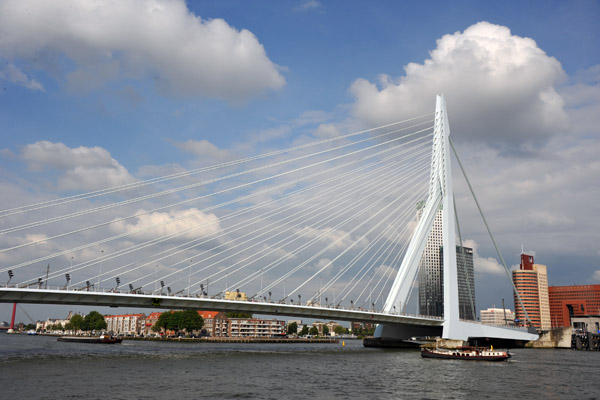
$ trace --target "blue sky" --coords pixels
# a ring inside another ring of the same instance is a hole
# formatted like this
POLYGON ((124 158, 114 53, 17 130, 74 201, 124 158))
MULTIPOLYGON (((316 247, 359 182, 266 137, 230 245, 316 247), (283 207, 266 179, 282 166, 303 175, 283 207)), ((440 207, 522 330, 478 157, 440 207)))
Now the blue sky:
MULTIPOLYGON (((50 11, 44 1, 0 1, 0 157, 0 198, 7 207, 30 203, 32 199, 59 196, 97 189, 91 182, 118 183, 155 176, 171 171, 286 147, 302 137, 320 137, 324 129, 339 135, 360 127, 389 122, 385 101, 419 111, 430 100, 432 112, 436 90, 445 91, 454 135, 498 235, 509 264, 516 265, 521 246, 536 255, 536 261, 549 265, 550 284, 600 283, 598 167, 591 152, 600 147, 600 94, 599 1, 414 2, 292 1, 136 2, 82 2, 74 9, 68 1, 50 11), (41 141, 65 145, 65 155, 80 147, 84 153, 94 148, 99 163, 112 163, 113 169, 92 171, 89 178, 74 175, 78 165, 49 160, 35 144, 41 141), (491 43, 481 38, 488 34, 503 37, 506 53, 464 53, 467 66, 488 57, 499 57, 469 74, 460 59, 470 37, 483 49, 491 43), (232 41, 244 36, 247 41, 247 58, 230 57, 232 41), (444 36, 453 62, 444 63, 432 57, 444 36), (141 9, 156 6, 164 12, 154 20, 141 9), (526 65, 517 66, 527 52, 521 52, 521 44, 535 53, 526 65), (481 98, 472 99, 475 85, 469 78, 481 79, 481 98), (220 19, 224 20, 211 35, 201 29, 220 19), (469 37, 466 30, 484 21, 489 22, 469 37), (206 142, 194 152, 187 141, 206 142), (485 71, 489 66, 499 65, 497 75, 485 71), (422 93, 412 98, 401 98, 399 93, 422 93), (412 62, 418 67, 410 73, 404 68, 412 62), (419 67, 432 58, 433 68, 419 67), (468 109, 481 116, 470 119, 468 109), (191 54, 177 51, 189 47, 191 54)), ((497 261, 489 243, 485 243, 481 227, 467 217, 466 227, 474 226, 467 238, 475 242, 479 252, 478 267, 497 277, 497 261)), ((499 302, 493 278, 484 284, 479 308, 499 302)))

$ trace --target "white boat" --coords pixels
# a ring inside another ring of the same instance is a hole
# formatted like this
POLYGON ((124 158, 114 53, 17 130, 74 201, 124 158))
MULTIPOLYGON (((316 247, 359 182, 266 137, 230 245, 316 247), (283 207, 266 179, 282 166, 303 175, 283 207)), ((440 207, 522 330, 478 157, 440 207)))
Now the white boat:
POLYGON ((425 358, 457 359, 464 360, 498 361, 504 361, 511 357, 510 353, 508 351, 494 350, 493 347, 489 348, 485 347, 462 347, 454 349, 436 348, 429 348, 423 347, 421 350, 421 356, 425 358))

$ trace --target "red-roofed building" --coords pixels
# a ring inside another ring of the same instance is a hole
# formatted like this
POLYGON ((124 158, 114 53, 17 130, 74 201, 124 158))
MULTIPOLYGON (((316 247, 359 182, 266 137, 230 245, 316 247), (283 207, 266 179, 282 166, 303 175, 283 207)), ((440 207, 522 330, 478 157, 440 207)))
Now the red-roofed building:
POLYGON ((145 321, 146 317, 143 313, 141 314, 110 315, 104 317, 107 324, 106 330, 118 334, 135 335, 144 334, 145 321))
POLYGON ((153 312, 146 317, 144 327, 144 335, 147 336, 153 334, 152 327, 158 320, 161 314, 161 312, 153 312))
POLYGON ((228 326, 228 319, 224 313, 215 311, 198 311, 198 314, 203 317, 204 323, 203 330, 205 330, 209 336, 217 336, 215 337, 229 336, 228 326))

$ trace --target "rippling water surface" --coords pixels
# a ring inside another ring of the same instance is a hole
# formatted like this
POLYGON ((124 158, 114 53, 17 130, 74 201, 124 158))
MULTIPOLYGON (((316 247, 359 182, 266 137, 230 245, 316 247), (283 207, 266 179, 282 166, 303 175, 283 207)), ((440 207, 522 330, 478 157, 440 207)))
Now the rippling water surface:
POLYGON ((361 342, 352 340, 337 344, 222 344, 125 341, 120 345, 106 345, 57 342, 53 337, 1 334, 0 339, 0 384, 3 399, 56 399, 73 398, 96 399, 239 399, 479 399, 600 399, 600 352, 516 349, 511 351, 514 355, 510 361, 501 363, 422 359, 418 351, 369 349, 363 347, 361 342))

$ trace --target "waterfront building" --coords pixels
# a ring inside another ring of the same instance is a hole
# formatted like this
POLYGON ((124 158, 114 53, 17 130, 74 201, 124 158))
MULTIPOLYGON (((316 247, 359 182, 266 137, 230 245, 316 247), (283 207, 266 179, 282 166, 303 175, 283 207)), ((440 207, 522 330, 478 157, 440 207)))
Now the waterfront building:
POLYGON ((600 284, 594 285, 553 286, 548 288, 549 296, 551 323, 552 327, 566 327, 571 326, 571 321, 572 317, 587 315, 600 315, 600 284))
POLYGON ((142 313, 140 314, 135 314, 113 315, 104 316, 107 326, 106 330, 116 334, 135 335, 144 334, 146 319, 146 315, 142 313))
POLYGON ((375 324, 366 322, 359 322, 353 321, 350 323, 351 327, 351 331, 354 332, 360 332, 364 330, 368 330, 368 331, 376 329, 375 328, 375 324))
POLYGON ((144 329, 143 334, 146 336, 151 335, 153 334, 152 327, 158 320, 161 314, 161 312, 152 312, 145 318, 144 325, 144 329))
POLYGON ((335 336, 334 331, 335 327, 339 325, 336 321, 331 321, 326 323, 319 321, 315 321, 312 325, 312 326, 317 328, 320 336, 324 336, 323 330, 325 325, 328 329, 328 335, 331 336, 335 336))
POLYGON ((335 328, 341 324, 339 324, 336 322, 335 321, 331 321, 326 324, 324 324, 328 327, 330 336, 335 336, 335 328))
POLYGON ((271 337, 275 335, 282 335, 286 334, 286 324, 284 320, 247 318, 231 318, 229 321, 228 331, 230 337, 271 337))
POLYGON ((511 309, 495 308, 493 307, 486 310, 480 310, 480 320, 482 324, 497 326, 514 325, 515 314, 511 309))
MULTIPOLYGON (((550 308, 548 289, 547 266, 539 264, 534 264, 534 260, 533 256, 521 253, 521 263, 519 269, 512 271, 512 276, 513 282, 522 301, 526 311, 534 326, 539 330, 547 330, 551 329, 550 308)), ((515 293, 514 299, 515 307, 515 321, 517 325, 522 325, 526 322, 525 313, 515 293)))
POLYGON ((600 334, 600 315, 583 315, 581 316, 575 316, 571 318, 571 324, 575 332, 580 333, 591 333, 600 334))
MULTIPOLYGON (((442 212, 441 207, 437 213, 419 265, 419 311, 420 315, 438 316, 442 317, 444 310, 443 285, 443 251, 442 212)), ((459 317, 462 319, 475 320, 475 291, 474 280, 473 249, 457 245, 456 249, 459 302, 459 317)), ((417 222, 422 217, 424 202, 420 202, 417 206, 417 222)))
POLYGON ((70 322, 70 320, 74 314, 71 310, 65 319, 59 319, 49 318, 45 321, 38 321, 36 324, 36 331, 42 331, 47 332, 52 331, 51 327, 53 326, 60 325, 64 328, 66 324, 70 322))
POLYGON ((204 319, 203 331, 206 331, 207 335, 213 337, 224 337, 228 336, 228 319, 226 315, 222 312, 214 311, 198 311, 198 314, 204 319))

